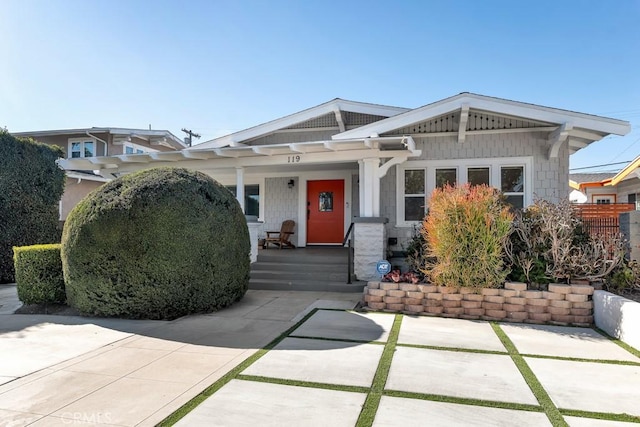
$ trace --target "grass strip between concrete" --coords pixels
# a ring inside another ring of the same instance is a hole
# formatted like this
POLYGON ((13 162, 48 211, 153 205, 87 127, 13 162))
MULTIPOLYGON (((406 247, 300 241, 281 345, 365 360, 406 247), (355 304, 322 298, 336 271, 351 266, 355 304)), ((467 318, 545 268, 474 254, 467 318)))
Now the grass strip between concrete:
POLYGON ((503 355, 508 355, 508 353, 504 351, 487 350, 479 349, 473 349, 453 347, 436 346, 428 345, 410 344, 398 343, 397 346, 400 347, 405 347, 421 349, 426 349, 446 351, 456 352, 473 353, 480 354, 503 355))
POLYGON ((438 402, 460 404, 466 405, 487 407, 505 409, 519 410, 533 412, 543 412, 543 409, 539 406, 535 405, 506 402, 469 398, 456 397, 443 395, 418 393, 393 390, 385 390, 383 395, 392 397, 407 398, 422 400, 426 400, 438 402))
POLYGON ((385 345, 387 343, 380 341, 354 340, 353 339, 329 338, 312 336, 296 335, 294 334, 289 336, 289 338, 304 339, 317 340, 321 341, 344 342, 348 343, 365 344, 385 345))
POLYGON ((204 401, 250 366, 292 333, 320 309, 315 308, 294 325, 281 334, 266 346, 250 356, 210 386, 179 408, 160 423, 157 426, 164 427, 172 426, 204 401))
POLYGON ((395 316, 394 322, 374 376, 372 384, 358 419, 356 423, 356 427, 369 427, 373 424, 389 373, 398 338, 403 317, 400 313, 395 316))
POLYGON ((551 423, 555 427, 569 427, 559 410, 555 405, 544 388, 513 343, 497 323, 491 321, 491 326, 507 350, 511 358, 533 393, 551 423))
POLYGON ((615 421, 635 423, 640 423, 640 416, 635 416, 627 414, 618 414, 595 412, 577 410, 561 409, 560 410, 561 413, 566 416, 570 416, 588 418, 598 419, 610 421, 615 421))
POLYGON ((369 387, 342 385, 304 381, 269 377, 239 374, 235 379, 242 380, 274 384, 294 386, 330 390, 350 392, 361 393, 369 393, 369 387))
POLYGON ((522 357, 536 358, 541 359, 549 359, 565 361, 578 362, 595 363, 615 365, 640 366, 640 361, 638 362, 620 360, 598 359, 582 358, 566 357, 545 355, 529 354, 521 354, 522 357))

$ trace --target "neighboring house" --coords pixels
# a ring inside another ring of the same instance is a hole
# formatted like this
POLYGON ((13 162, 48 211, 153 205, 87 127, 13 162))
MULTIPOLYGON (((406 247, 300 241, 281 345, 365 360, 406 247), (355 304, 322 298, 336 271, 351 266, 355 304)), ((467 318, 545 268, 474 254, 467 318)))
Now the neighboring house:
POLYGON ((410 109, 336 99, 296 113, 188 148, 161 153, 99 156, 90 158, 70 158, 59 162, 67 170, 96 169, 101 176, 110 177, 154 166, 178 166, 201 170, 233 189, 246 214, 256 215, 264 224, 251 224, 252 242, 255 250, 258 236, 266 230, 277 230, 284 219, 296 220, 294 242, 297 246, 341 244, 350 224, 354 223, 355 258, 354 265, 357 278, 365 280, 377 277, 374 264, 385 257, 387 249, 400 250, 425 215, 429 195, 437 187, 447 183, 489 184, 503 191, 510 203, 517 207, 528 206, 537 197, 553 200, 565 198, 568 179, 569 155, 610 134, 623 135, 630 131, 629 122, 564 110, 468 93, 462 93, 415 109, 410 109))
POLYGON ((109 156, 120 156, 119 160, 114 161, 126 162, 129 155, 147 153, 156 153, 179 150, 186 146, 181 140, 168 131, 162 130, 153 130, 93 127, 92 128, 23 132, 11 133, 19 137, 30 137, 42 143, 59 146, 64 150, 67 159, 85 159, 89 161, 80 168, 73 168, 65 170, 67 175, 65 190, 60 203, 60 221, 64 221, 72 208, 91 191, 114 178, 102 176, 98 170, 103 165, 93 163, 93 158, 109 156))
POLYGON ((640 156, 638 156, 619 172, 615 173, 570 174, 569 183, 571 188, 580 192, 586 196, 586 202, 600 204, 632 203, 636 205, 636 209, 640 208, 640 156))

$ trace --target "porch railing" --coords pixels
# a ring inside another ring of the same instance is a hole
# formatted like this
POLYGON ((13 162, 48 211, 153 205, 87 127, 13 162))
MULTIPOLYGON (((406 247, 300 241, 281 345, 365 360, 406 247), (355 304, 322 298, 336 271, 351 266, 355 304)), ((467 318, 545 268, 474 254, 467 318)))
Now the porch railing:
POLYGON ((349 227, 342 242, 342 246, 348 245, 347 248, 348 257, 347 268, 347 285, 352 283, 353 259, 353 251, 352 238, 354 223, 352 222, 349 227))

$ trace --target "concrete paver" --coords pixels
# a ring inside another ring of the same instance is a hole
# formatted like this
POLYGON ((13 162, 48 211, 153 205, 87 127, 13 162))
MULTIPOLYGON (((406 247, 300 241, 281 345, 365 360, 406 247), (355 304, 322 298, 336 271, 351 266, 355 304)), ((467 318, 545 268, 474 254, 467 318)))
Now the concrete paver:
POLYGON ((302 336, 367 341, 377 341, 386 342, 394 321, 394 316, 386 314, 345 312, 333 311, 318 311, 302 325, 293 332, 290 336, 302 336))
POLYGON ((398 343, 420 345, 496 351, 507 352, 488 322, 432 317, 413 317, 405 316, 402 322, 398 340, 398 343))
POLYGON ((507 426, 516 425, 520 427, 527 427, 550 426, 551 424, 544 413, 474 406, 451 403, 412 399, 383 396, 373 424, 374 427, 393 427, 409 425, 448 426, 507 426))
POLYGON ((372 344, 360 344, 322 340, 294 338, 286 338, 269 352, 245 370, 242 374, 293 380, 356 386, 370 387, 381 356, 384 349, 382 345, 372 344))
POLYGON ((516 366, 508 355, 481 354, 405 347, 397 347, 392 363, 385 389, 430 394, 528 404, 538 403, 516 366))
POLYGON ((640 362, 640 359, 634 356, 592 329, 586 328, 566 327, 547 325, 512 325, 501 325, 502 330, 506 333, 521 354, 530 354, 577 358, 612 360, 622 360, 640 362))
POLYGON ((177 423, 176 426, 220 425, 229 426, 309 426, 354 427, 367 394, 329 390, 306 388, 249 381, 233 380, 208 399, 177 423))
POLYGON ((573 409, 596 412, 625 413, 640 417, 640 406, 638 402, 640 395, 640 366, 619 365, 587 362, 576 362, 548 359, 543 359, 527 357, 525 360, 557 406, 564 409, 573 409))

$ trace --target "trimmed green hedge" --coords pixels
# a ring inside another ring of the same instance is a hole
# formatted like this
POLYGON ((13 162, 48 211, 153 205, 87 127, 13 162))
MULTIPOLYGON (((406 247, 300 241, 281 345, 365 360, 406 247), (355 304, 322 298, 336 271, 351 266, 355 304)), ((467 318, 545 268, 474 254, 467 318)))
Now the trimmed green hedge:
POLYGON ((45 245, 38 245, 14 247, 15 275, 19 300, 26 304, 37 304, 66 303, 65 287, 60 252, 61 244, 47 244, 45 245))
POLYGON ((0 128, 0 283, 14 282, 15 278, 13 256, 13 247, 55 242, 60 240, 58 203, 64 191, 65 177, 64 171, 58 168, 55 162, 58 158, 63 157, 63 151, 58 147, 38 143, 31 139, 14 137, 0 128))
POLYGON ((231 192, 203 173, 173 168, 155 168, 124 176, 108 183, 91 193, 72 210, 65 223, 62 239, 62 257, 68 303, 84 314, 134 318, 167 319, 198 312, 209 312, 225 307, 242 298, 248 287, 250 259, 249 237, 245 217, 231 192))

